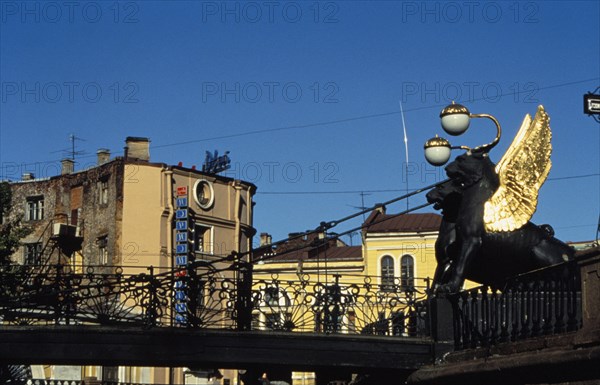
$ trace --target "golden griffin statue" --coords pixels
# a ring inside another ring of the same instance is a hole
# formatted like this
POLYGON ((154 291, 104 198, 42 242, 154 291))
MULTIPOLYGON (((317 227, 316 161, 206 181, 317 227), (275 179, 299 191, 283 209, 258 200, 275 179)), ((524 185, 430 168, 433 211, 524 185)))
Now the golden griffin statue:
POLYGON ((436 137, 425 143, 425 154, 428 161, 435 165, 445 164, 449 159, 451 149, 464 149, 466 153, 459 156, 445 168, 449 179, 432 190, 427 195, 428 201, 442 211, 443 218, 436 246, 436 257, 438 264, 434 278, 434 284, 438 292, 454 292, 460 289, 465 279, 491 285, 500 285, 504 279, 527 271, 559 263, 572 259, 575 250, 553 237, 555 233, 549 225, 537 226, 530 222, 537 206, 539 189, 545 181, 551 168, 550 154, 552 150, 549 117, 543 107, 539 106, 535 117, 526 116, 513 142, 498 164, 494 166, 488 152, 499 142, 502 130, 499 123, 493 116, 486 114, 472 114, 463 106, 453 103, 441 112, 443 130, 452 135, 461 135, 469 126, 471 118, 486 118, 493 121, 497 129, 497 135, 492 142, 472 149, 466 146, 452 147, 446 139, 436 137))

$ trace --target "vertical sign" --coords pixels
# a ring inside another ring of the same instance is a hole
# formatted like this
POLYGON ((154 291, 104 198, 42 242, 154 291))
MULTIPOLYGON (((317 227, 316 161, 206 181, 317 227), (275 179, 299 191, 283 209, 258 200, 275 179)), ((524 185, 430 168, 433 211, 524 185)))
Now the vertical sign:
MULTIPOLYGON (((176 189, 177 195, 175 199, 176 206, 175 219, 175 238, 176 242, 175 249, 175 265, 179 268, 184 268, 188 265, 189 259, 189 252, 188 235, 190 223, 190 218, 188 204, 188 193, 187 186, 181 186, 176 189)), ((187 325, 187 312, 188 308, 186 290, 186 282, 180 278, 187 275, 186 270, 182 270, 177 276, 178 279, 174 282, 174 302, 175 322, 179 325, 187 325)))

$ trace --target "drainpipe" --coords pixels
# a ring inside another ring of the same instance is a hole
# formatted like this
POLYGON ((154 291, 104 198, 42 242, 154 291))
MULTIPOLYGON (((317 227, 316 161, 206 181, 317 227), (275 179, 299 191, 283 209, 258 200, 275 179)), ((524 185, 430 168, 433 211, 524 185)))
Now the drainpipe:
MULTIPOLYGON (((167 204, 168 214, 166 228, 166 232, 167 248, 166 255, 168 260, 168 264, 172 272, 173 264, 172 251, 173 249, 172 224, 174 216, 173 195, 173 171, 168 168, 164 168, 162 173, 166 176, 167 192, 167 204)), ((169 384, 173 384, 173 378, 174 376, 173 367, 169 367, 168 370, 169 384)), ((173 326, 173 320, 172 303, 169 307, 171 326, 173 326)), ((173 275, 171 278, 174 279, 173 275)))
POLYGON ((163 169, 163 172, 166 177, 167 191, 167 202, 168 215, 166 228, 167 250, 167 257, 170 262, 170 266, 172 269, 172 252, 173 248, 172 231, 172 222, 174 217, 173 194, 173 171, 169 169, 163 169))
POLYGON ((235 200, 234 210, 235 210, 234 216, 235 222, 235 232, 234 251, 239 252, 240 250, 240 245, 241 239, 240 235, 241 229, 241 215, 240 211, 241 199, 241 190, 242 188, 238 180, 234 180, 231 184, 236 191, 235 200))
MULTIPOLYGON (((167 203, 166 208, 168 211, 167 222, 165 227, 166 233, 166 251, 167 265, 171 271, 171 279, 174 280, 172 251, 173 249, 172 224, 174 216, 173 195, 173 171, 168 168, 163 168, 162 172, 165 177, 167 196, 166 195, 167 203)), ((172 303, 171 303, 168 310, 170 314, 170 323, 173 327, 173 320, 172 303)), ((161 264, 162 266, 162 259, 161 264)))

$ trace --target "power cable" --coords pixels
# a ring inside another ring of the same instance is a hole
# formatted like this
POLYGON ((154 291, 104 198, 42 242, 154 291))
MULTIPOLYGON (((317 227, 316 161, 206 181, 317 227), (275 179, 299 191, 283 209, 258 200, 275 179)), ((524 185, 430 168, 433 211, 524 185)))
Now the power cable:
MULTIPOLYGON (((406 191, 406 189, 389 189, 367 190, 344 190, 314 191, 262 191, 264 192, 257 191, 256 194, 267 195, 314 195, 337 194, 346 194, 369 193, 376 193, 397 192, 406 191)), ((579 179, 600 176, 600 173, 589 174, 579 175, 548 178, 547 181, 556 181, 572 179, 579 179)))
MULTIPOLYGON (((390 116, 400 114, 400 110, 380 113, 370 114, 319 122, 293 125, 264 129, 255 130, 232 134, 222 135, 208 138, 204 138, 185 141, 165 144, 153 146, 153 149, 170 147, 191 144, 215 140, 225 139, 260 134, 289 130, 318 127, 361 120, 390 116)), ((586 79, 540 87, 536 90, 543 90, 564 87, 598 80, 600 77, 595 78, 586 79)), ((410 112, 444 107, 448 103, 410 108, 403 111, 410 112)), ((55 160, 43 161, 21 164, 21 166, 28 166, 32 165, 59 162, 60 158, 55 160)), ((515 91, 508 93, 501 93, 498 97, 512 96, 531 91, 515 91)), ((483 100, 488 100, 484 97, 467 100, 470 102, 475 102, 483 100)), ((96 156, 94 155, 80 157, 80 159, 96 156)))

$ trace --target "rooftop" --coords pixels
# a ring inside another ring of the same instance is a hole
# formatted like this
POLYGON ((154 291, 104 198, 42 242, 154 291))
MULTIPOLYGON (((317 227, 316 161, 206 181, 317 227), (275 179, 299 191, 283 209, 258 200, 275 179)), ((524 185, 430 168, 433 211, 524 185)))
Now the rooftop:
POLYGON ((441 223, 442 218, 439 214, 429 213, 405 214, 386 214, 384 210, 374 210, 364 223, 365 229, 368 233, 373 233, 410 232, 421 232, 438 231, 441 223))

